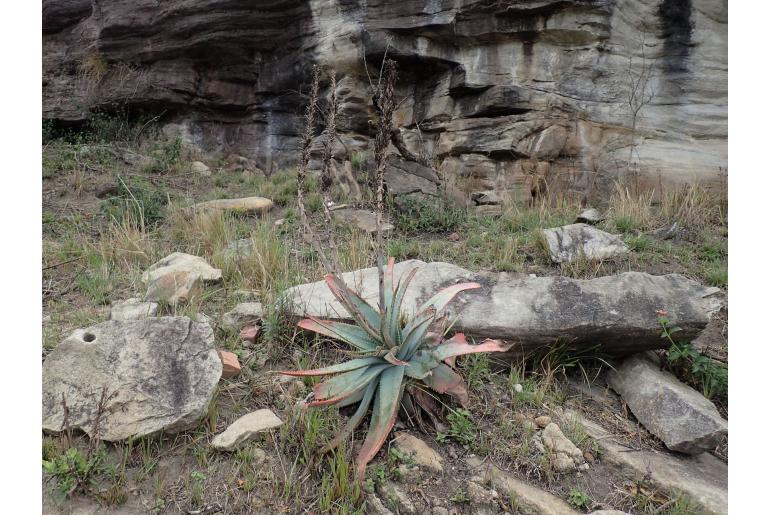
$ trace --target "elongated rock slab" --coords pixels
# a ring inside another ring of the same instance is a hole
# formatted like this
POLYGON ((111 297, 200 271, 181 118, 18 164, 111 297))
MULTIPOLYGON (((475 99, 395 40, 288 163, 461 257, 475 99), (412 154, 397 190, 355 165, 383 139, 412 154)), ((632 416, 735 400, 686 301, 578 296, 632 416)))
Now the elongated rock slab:
POLYGON ((660 370, 660 367, 640 354, 625 359, 622 365, 608 374, 607 380, 610 387, 618 393, 644 427, 662 440, 669 449, 689 454, 697 454, 714 449, 728 431, 728 424, 721 416, 712 402, 707 399, 699 392, 681 382, 670 373, 660 370))
POLYGON ((571 411, 564 414, 564 419, 571 421, 579 420, 586 433, 598 443, 602 450, 601 461, 618 469, 618 475, 633 481, 648 481, 663 491, 680 491, 699 504, 709 512, 720 515, 728 513, 728 465, 707 452, 697 456, 676 455, 645 450, 638 451, 632 450, 617 441, 609 431, 575 412, 571 411))
POLYGON ((194 322, 186 317, 159 317, 140 320, 121 321, 113 320, 75 331, 50 353, 43 364, 42 379, 42 425, 44 430, 57 432, 63 429, 64 419, 63 396, 68 409, 69 426, 94 436, 98 406, 102 391, 106 392, 104 407, 98 426, 98 437, 107 441, 117 441, 132 437, 139 437, 163 431, 171 433, 193 428, 205 414, 222 372, 222 364, 215 350, 213 330, 208 324, 194 322))
MULTIPOLYGON (((577 345, 601 345, 605 351, 615 354, 625 354, 664 347, 655 310, 666 309, 671 323, 682 327, 682 339, 692 338, 706 326, 711 315, 722 306, 723 300, 719 288, 707 287, 678 274, 655 276, 638 272, 630 272, 588 280, 580 280, 563 277, 532 277, 521 274, 477 274, 449 263, 409 260, 395 264, 396 279, 416 266, 421 268, 407 290, 403 306, 405 312, 413 314, 418 306, 442 288, 459 282, 477 281, 481 288, 461 292, 447 308, 455 331, 479 338, 501 338, 515 343, 512 353, 518 355, 561 341, 577 345)), ((287 292, 296 315, 343 319, 349 318, 343 307, 334 298, 323 281, 295 286, 287 292)), ((377 303, 377 269, 373 267, 343 274, 343 279, 373 305, 377 303)))
POLYGON ((542 230, 549 248, 551 260, 556 263, 571 262, 582 258, 590 260, 598 260, 607 259, 617 255, 628 253, 628 249, 624 242, 617 236, 583 223, 577 223, 569 225, 542 230))

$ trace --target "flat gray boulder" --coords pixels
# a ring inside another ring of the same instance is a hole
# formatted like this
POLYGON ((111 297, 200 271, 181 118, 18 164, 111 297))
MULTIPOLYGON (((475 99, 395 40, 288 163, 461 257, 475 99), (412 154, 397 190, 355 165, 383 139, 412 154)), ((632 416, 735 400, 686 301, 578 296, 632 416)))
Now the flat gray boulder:
POLYGON ((174 252, 152 265, 142 274, 142 280, 146 285, 165 275, 177 272, 188 272, 197 273, 204 282, 214 282, 222 280, 222 271, 211 266, 204 258, 197 256, 180 252, 174 252))
POLYGON ((93 437, 97 408, 102 392, 106 391, 106 401, 98 429, 98 437, 107 441, 117 441, 132 437, 139 437, 160 432, 172 433, 194 428, 205 414, 222 373, 222 364, 215 350, 213 331, 208 324, 194 322, 186 317, 159 317, 142 320, 121 321, 113 320, 75 331, 49 354, 43 364, 42 378, 43 404, 42 426, 45 431, 57 432, 63 430, 64 414, 62 398, 66 400, 70 428, 82 430, 93 437))
MULTIPOLYGON (((678 274, 655 276, 639 272, 630 272, 588 280, 581 280, 562 277, 532 277, 522 274, 478 274, 449 263, 409 260, 395 264, 395 274, 397 278, 415 267, 421 267, 406 292, 403 307, 407 314, 414 313, 416 307, 444 287, 461 282, 475 281, 481 283, 481 288, 461 292, 447 307, 454 330, 478 338, 501 338, 515 343, 510 355, 519 356, 553 343, 558 339, 577 346, 601 345, 608 353, 621 355, 666 347, 660 336, 660 327, 655 310, 666 309, 672 324, 682 327, 681 338, 693 338, 705 327, 710 317, 723 305, 723 296, 718 288, 707 287, 678 274)), ((325 318, 348 319, 348 314, 332 295, 323 281, 296 286, 286 292, 297 316, 310 315, 325 318)), ((377 305, 378 285, 376 266, 343 274, 344 281, 354 288, 373 306, 377 305)))
POLYGON ((617 236, 583 223, 578 223, 559 227, 542 230, 547 243, 551 259, 554 263, 571 262, 582 258, 590 260, 601 260, 628 253, 628 249, 624 242, 617 236))
POLYGON ((130 298, 125 300, 116 302, 112 304, 110 312, 110 320, 137 320, 156 316, 160 305, 156 302, 145 302, 136 298, 130 298))
POLYGON ((256 323, 264 317, 264 310, 261 302, 244 302, 238 304, 230 311, 224 314, 221 321, 220 326, 227 329, 235 330, 239 330, 248 325, 256 323))
POLYGON ((698 454, 714 449, 728 432, 728 423, 721 417, 714 404, 697 391, 680 381, 673 375, 665 371, 643 355, 636 355, 625 359, 621 366, 609 373, 607 377, 608 385, 619 394, 642 425, 653 434, 662 440, 669 449, 688 454, 698 454))
MULTIPOLYGON (((374 212, 362 209, 346 208, 333 210, 333 217, 341 222, 355 225, 362 231, 368 233, 375 233, 377 229, 376 220, 376 215, 374 212)), ((393 225, 383 220, 381 226, 382 232, 389 232, 395 229, 393 225)))

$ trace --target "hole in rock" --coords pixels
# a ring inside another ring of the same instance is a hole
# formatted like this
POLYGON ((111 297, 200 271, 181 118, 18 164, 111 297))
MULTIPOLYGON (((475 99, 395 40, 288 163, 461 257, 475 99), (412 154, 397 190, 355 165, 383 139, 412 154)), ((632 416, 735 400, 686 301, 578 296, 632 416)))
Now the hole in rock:
POLYGON ((86 342, 93 342, 96 338, 96 336, 94 334, 90 333, 85 333, 83 336, 83 340, 86 342))

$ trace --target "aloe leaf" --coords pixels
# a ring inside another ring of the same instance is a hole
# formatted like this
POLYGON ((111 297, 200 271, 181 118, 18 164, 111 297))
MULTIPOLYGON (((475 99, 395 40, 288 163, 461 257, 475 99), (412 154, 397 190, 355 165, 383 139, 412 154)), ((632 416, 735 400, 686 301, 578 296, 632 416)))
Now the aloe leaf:
POLYGON ((467 283, 462 283, 450 286, 441 290, 428 300, 419 308, 418 312, 422 312, 432 306, 438 313, 461 291, 478 288, 482 286, 478 283, 474 282, 469 282, 467 283))
POLYGON ((467 387, 462 377, 445 364, 440 363, 421 381, 427 386, 439 393, 447 393, 456 398, 463 407, 467 406, 469 400, 468 395, 467 387))
POLYGON ((351 395, 368 384, 369 381, 376 380, 377 376, 384 370, 393 366, 387 363, 368 366, 349 371, 336 376, 315 386, 313 390, 315 399, 311 405, 333 404, 351 395))
POLYGON ((431 353, 435 356, 438 361, 443 361, 448 358, 461 355, 486 352, 504 352, 510 349, 511 345, 498 340, 487 339, 477 345, 473 345, 469 344, 462 333, 458 333, 450 339, 438 346, 432 349, 431 353))
POLYGON ((379 344, 366 330, 358 326, 337 321, 323 320, 312 317, 298 322, 298 327, 311 331, 336 339, 343 341, 360 350, 367 352, 371 352, 375 350, 379 344))
POLYGON ((378 381, 372 381, 361 393, 360 403, 354 414, 348 420, 342 431, 336 436, 320 451, 324 453, 336 447, 356 429, 363 419, 366 414, 379 384, 378 381))
POLYGON ((428 329, 435 319, 435 310, 430 308, 419 315, 418 315, 411 320, 404 329, 404 341, 398 356, 401 359, 409 361, 422 342, 428 329))
POLYGON ((353 290, 346 285, 340 278, 332 274, 328 274, 325 279, 330 290, 337 300, 341 302, 353 319, 375 339, 380 341, 381 337, 379 330, 381 326, 381 314, 376 310, 353 290))
POLYGON ((431 351, 426 350, 422 350, 415 353, 413 357, 408 362, 408 364, 405 368, 405 375, 415 379, 424 379, 440 362, 432 353, 431 351))
POLYGON ((367 357, 350 360, 336 365, 323 368, 306 370, 290 371, 284 371, 278 372, 284 375, 301 377, 304 376, 313 376, 335 374, 354 370, 371 365, 380 364, 384 364, 383 360, 378 357, 367 357))
POLYGON ((394 354, 400 349, 397 347, 393 347, 389 352, 384 355, 382 359, 394 365, 399 366, 404 366, 408 365, 408 363, 397 358, 394 354))
POLYGON ((404 276, 401 277, 395 291, 390 309, 386 315, 388 319, 390 328, 392 332, 391 336, 397 345, 401 345, 404 341, 401 341, 403 334, 400 325, 401 312, 404 297, 410 283, 418 271, 417 266, 404 276))
POLYGON ((367 465, 380 449, 391 430, 395 422, 404 385, 403 380, 405 367, 389 367, 379 378, 379 387, 377 391, 368 433, 357 458, 357 468, 356 475, 359 481, 363 481, 367 465))

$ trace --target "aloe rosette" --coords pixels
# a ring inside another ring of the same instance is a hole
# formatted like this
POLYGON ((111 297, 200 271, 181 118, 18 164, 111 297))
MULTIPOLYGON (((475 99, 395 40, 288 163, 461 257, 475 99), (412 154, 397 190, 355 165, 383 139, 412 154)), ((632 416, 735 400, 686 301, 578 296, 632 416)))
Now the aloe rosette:
POLYGON ((467 388, 462 377, 453 370, 454 357, 474 353, 507 351, 509 347, 500 341, 488 339, 477 345, 470 344, 461 332, 444 341, 441 335, 429 331, 445 307, 459 292, 480 287, 479 283, 471 282, 453 285, 441 290, 419 307, 415 315, 408 319, 403 316, 401 310, 407 288, 418 270, 416 267, 394 284, 394 261, 392 257, 385 268, 380 286, 380 310, 375 309, 342 281, 338 276, 331 274, 325 276, 325 280, 334 297, 343 305, 356 324, 352 324, 310 317, 299 322, 298 327, 347 343, 355 348, 355 357, 345 362, 320 369, 280 372, 292 376, 333 376, 314 387, 312 394, 306 402, 308 406, 337 405, 341 407, 359 403, 357 409, 344 428, 323 450, 328 450, 335 447, 351 434, 363 420, 372 404, 372 413, 367 436, 357 458, 357 478, 363 479, 367 465, 380 449, 394 426, 406 383, 409 379, 419 381, 436 392, 450 394, 464 406, 468 399, 467 388))

